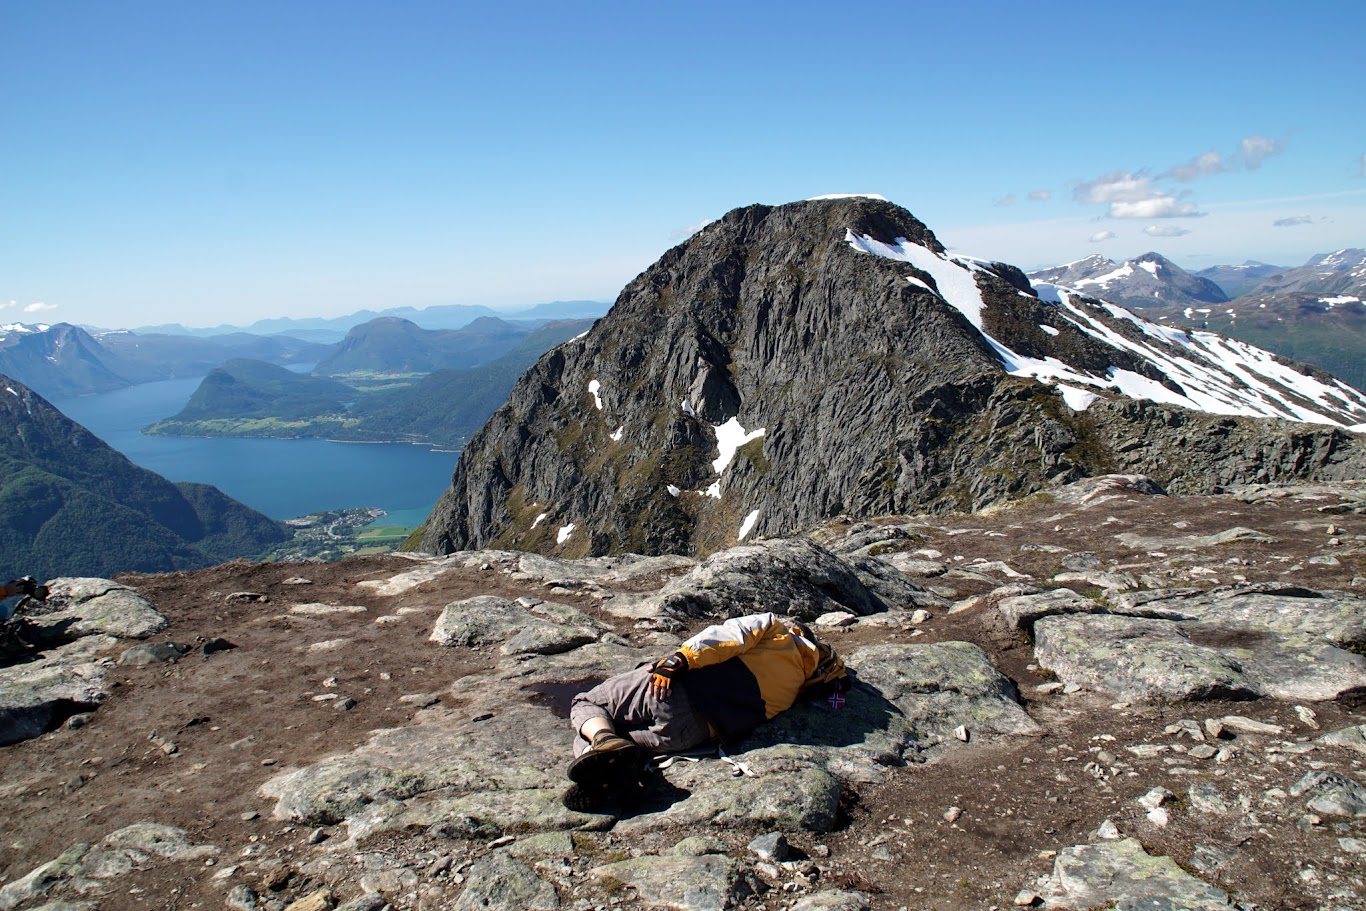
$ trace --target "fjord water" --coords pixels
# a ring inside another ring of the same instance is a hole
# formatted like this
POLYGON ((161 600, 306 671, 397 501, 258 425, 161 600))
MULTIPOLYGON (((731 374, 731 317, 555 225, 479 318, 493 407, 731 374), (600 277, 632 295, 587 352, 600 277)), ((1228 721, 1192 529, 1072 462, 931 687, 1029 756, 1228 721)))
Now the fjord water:
POLYGON ((432 450, 425 446, 393 443, 360 444, 310 440, 231 439, 147 436, 140 429, 180 411, 201 381, 197 378, 145 384, 105 394, 53 401, 56 407, 134 462, 171 480, 212 484, 230 496, 277 520, 325 510, 356 507, 379 507, 389 513, 379 524, 415 527, 423 522, 450 480, 458 453, 432 450))

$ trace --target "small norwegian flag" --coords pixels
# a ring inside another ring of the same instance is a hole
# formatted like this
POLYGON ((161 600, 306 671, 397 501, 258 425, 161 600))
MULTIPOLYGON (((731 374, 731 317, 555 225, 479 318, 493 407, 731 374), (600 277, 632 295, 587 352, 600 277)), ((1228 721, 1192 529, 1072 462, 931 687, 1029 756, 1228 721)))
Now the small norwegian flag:
POLYGON ((846 701, 845 697, 839 693, 833 693, 827 698, 827 703, 832 710, 840 710, 844 708, 846 701))

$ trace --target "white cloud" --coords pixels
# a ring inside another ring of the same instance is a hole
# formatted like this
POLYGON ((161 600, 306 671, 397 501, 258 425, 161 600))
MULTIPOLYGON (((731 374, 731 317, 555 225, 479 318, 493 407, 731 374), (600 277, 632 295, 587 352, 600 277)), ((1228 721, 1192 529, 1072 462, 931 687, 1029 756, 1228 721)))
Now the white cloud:
POLYGON ((1104 230, 1091 235, 1088 242, 1095 243, 1099 243, 1113 239, 1117 236, 1114 231, 1104 230))
POLYGON ((1045 202, 1051 200, 1053 194, 1053 190, 1035 190, 1028 193, 1028 200, 1036 202, 1045 202))
POLYGON ((1265 160, 1283 151, 1286 139, 1274 140, 1258 135, 1244 138, 1240 143, 1235 157, 1247 170, 1254 170, 1260 167, 1265 160))
POLYGON ((1200 217, 1206 213, 1198 211, 1193 203, 1179 201, 1175 196, 1164 194, 1155 194, 1145 199, 1130 201, 1118 201, 1111 203, 1109 213, 1113 218, 1133 218, 1144 219, 1157 218, 1200 217))
POLYGON ((994 201, 993 205, 999 207, 1007 207, 1012 206, 1016 203, 1016 198, 1015 194, 1008 194, 994 201))
POLYGON ((1143 229, 1143 233, 1153 237, 1179 237, 1191 233, 1189 230, 1184 229, 1174 226, 1169 226, 1149 225, 1143 229))
POLYGON ((1078 202, 1107 205, 1109 217, 1121 219, 1142 219, 1184 217, 1197 217, 1204 214, 1192 203, 1179 201, 1175 194, 1154 185, 1152 177, 1145 171, 1135 172, 1112 172, 1094 180, 1078 184, 1074 189, 1074 196, 1078 202))
POLYGON ((1156 192, 1151 184, 1151 179, 1146 172, 1111 172, 1093 180, 1079 183, 1074 190, 1074 197, 1077 201, 1090 204, 1110 204, 1117 201, 1130 202, 1148 198, 1156 192))
POLYGON ((709 219, 671 232, 669 236, 670 240, 685 240, 698 232, 712 222, 715 219, 709 219))
MULTIPOLYGON (((1269 158, 1283 152, 1288 136, 1278 140, 1259 135, 1243 137, 1233 155, 1225 156, 1213 150, 1198 155, 1157 175, 1146 169, 1135 171, 1113 171, 1093 180, 1077 182, 1074 187, 1074 199, 1083 204, 1108 206, 1108 217, 1138 219, 1196 217, 1206 214, 1198 209, 1194 202, 1182 201, 1186 193, 1178 193, 1171 186, 1171 181, 1188 182, 1204 177, 1237 170, 1255 170, 1269 158)), ((1363 155, 1362 172, 1366 177, 1366 155, 1363 155)))
POLYGON ((1273 226, 1280 227, 1288 227, 1300 225, 1312 224, 1314 220, 1312 216, 1305 215, 1280 218, 1272 222, 1273 226))
POLYGON ((58 309, 58 305, 41 302, 35 302, 25 306, 22 312, 31 314, 36 313, 49 312, 58 309))
POLYGON ((1199 177, 1223 172, 1225 168, 1221 155, 1215 151, 1209 151, 1192 159, 1185 164, 1176 166, 1170 169, 1168 175, 1179 181, 1190 181, 1199 177))
POLYGON ((0 310, 15 308, 17 305, 17 301, 13 300, 10 300, 6 303, 0 303, 0 310))

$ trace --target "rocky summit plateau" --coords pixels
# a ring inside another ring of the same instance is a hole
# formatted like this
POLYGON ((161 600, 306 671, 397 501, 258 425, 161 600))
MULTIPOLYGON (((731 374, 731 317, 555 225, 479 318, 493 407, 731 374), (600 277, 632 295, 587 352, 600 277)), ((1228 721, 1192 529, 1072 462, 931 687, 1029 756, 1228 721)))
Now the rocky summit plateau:
POLYGON ((1173 493, 1210 493, 1240 483, 1361 478, 1366 465, 1361 436, 1349 428, 1366 426, 1366 395, 1329 375, 1215 333, 1158 326, 1120 307, 1055 284, 1032 283, 1014 266, 950 256, 927 227, 904 209, 880 199, 855 197, 736 209, 670 251, 625 288, 610 311, 586 335, 551 350, 520 379, 507 402, 461 452, 451 485, 426 524, 420 546, 431 554, 498 546, 575 558, 630 552, 706 555, 757 535, 789 535, 839 515, 972 511, 1101 473, 1142 473, 1173 493))
POLYGON ((41 648, 0 671, 1 789, 0 909, 270 909, 677 909, 681 911, 896 911, 900 909, 1363 909, 1366 895, 1366 485, 1359 481, 1235 486, 1218 495, 1169 495, 1150 477, 1107 474, 979 512, 833 518, 790 537, 760 537, 701 557, 620 555, 571 559, 500 549, 354 558, 330 564, 228 564, 191 572, 53 581, 48 605, 31 617, 41 648), (561 805, 571 741, 566 704, 585 685, 669 651, 702 625, 734 614, 770 609, 809 619, 846 659, 857 681, 845 704, 798 704, 727 755, 677 760, 658 769, 642 803, 579 814, 561 805))
POLYGON ((1211 332, 1175 330, 1008 265, 950 256, 926 226, 884 199, 847 197, 738 209, 709 225, 636 278, 588 333, 545 352, 465 450, 414 551, 320 564, 228 563, 196 571, 54 579, 45 604, 25 606, 25 642, 1 666, 0 911, 228 908, 234 911, 608 911, 948 911, 954 909, 1366 911, 1366 395, 1329 375, 1211 332), (579 813, 564 806, 572 695, 672 650, 707 624, 761 610, 807 620, 840 651, 855 680, 846 698, 799 704, 729 750, 660 761, 640 801, 579 813))

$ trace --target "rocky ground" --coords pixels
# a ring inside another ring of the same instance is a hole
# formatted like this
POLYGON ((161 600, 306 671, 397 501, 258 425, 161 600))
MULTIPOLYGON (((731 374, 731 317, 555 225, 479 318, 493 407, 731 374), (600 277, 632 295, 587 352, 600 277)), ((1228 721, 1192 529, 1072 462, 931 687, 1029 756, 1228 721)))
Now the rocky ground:
POLYGON ((507 552, 461 553, 442 559, 389 555, 322 564, 230 564, 198 572, 56 583, 40 658, 1 669, 0 908, 471 909, 477 908, 918 909, 1044 907, 1366 909, 1366 705, 1366 484, 1245 489, 1216 497, 1164 497, 1132 479, 1105 479, 984 514, 833 523, 796 539, 755 542, 698 562, 675 557, 563 561, 507 552), (585 816, 559 804, 571 735, 563 716, 574 691, 670 647, 714 618, 769 608, 817 620, 859 679, 845 706, 804 705, 767 726, 729 758, 677 762, 661 770, 641 805, 585 816))

